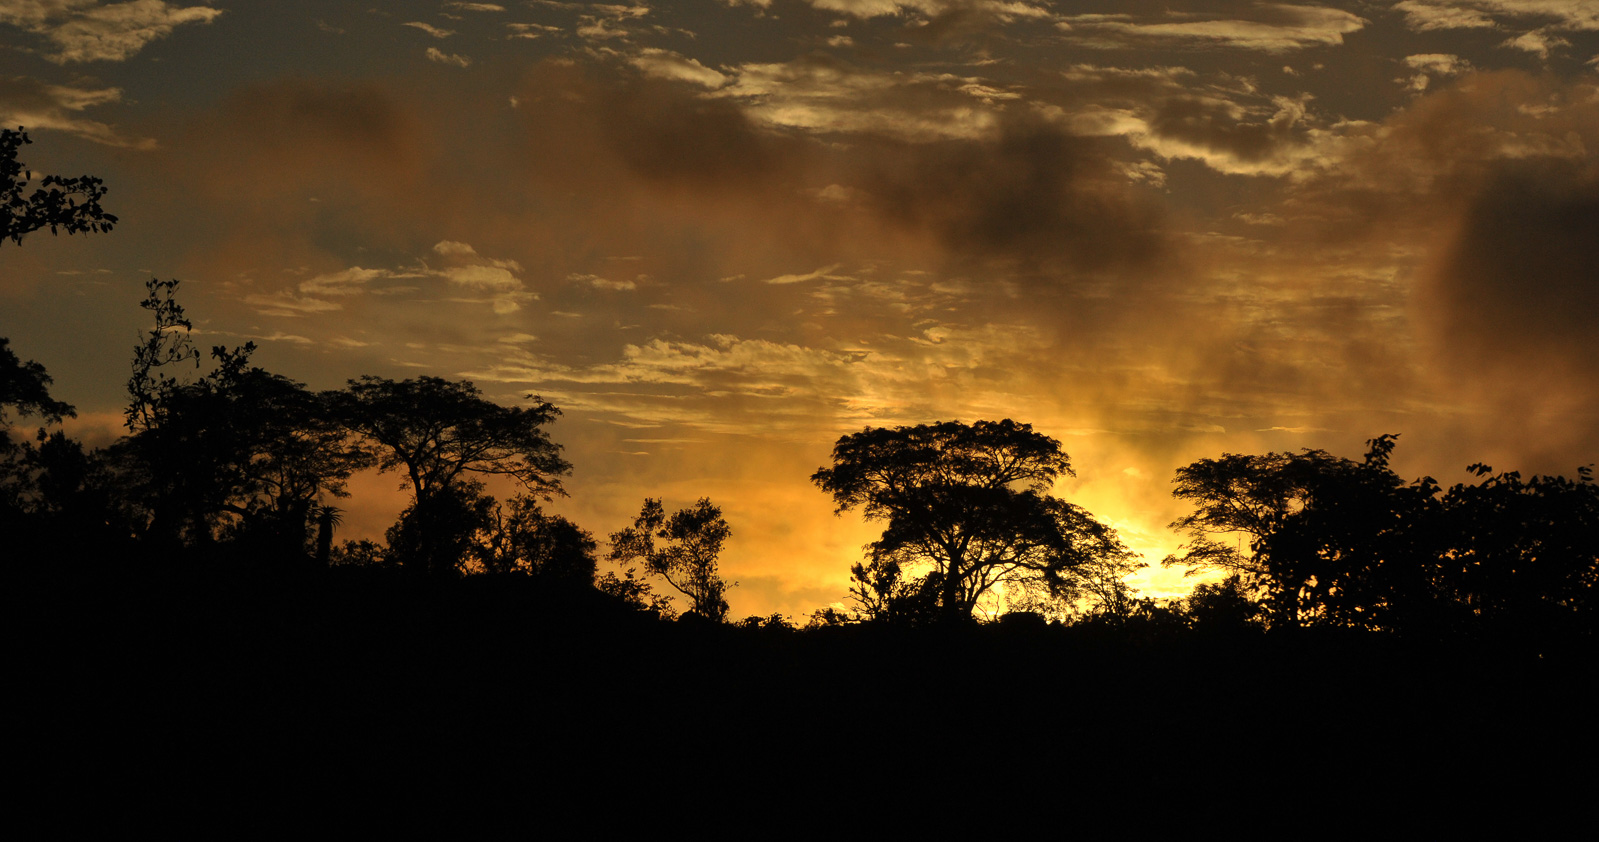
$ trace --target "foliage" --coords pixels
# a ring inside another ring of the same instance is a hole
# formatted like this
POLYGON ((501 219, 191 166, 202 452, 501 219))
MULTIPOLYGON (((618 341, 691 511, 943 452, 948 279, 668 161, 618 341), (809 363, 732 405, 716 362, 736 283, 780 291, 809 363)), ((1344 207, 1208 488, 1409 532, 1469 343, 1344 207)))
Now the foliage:
POLYGON ((1193 626, 1203 630, 1239 630, 1261 627, 1263 623, 1262 608, 1252 597, 1240 574, 1235 574, 1215 583, 1198 584, 1186 599, 1184 608, 1193 626))
POLYGON ((596 580, 595 585, 600 592, 636 609, 665 620, 674 620, 678 614, 672 606, 672 598, 668 595, 657 595, 649 583, 638 577, 637 567, 629 567, 619 576, 614 572, 607 572, 596 580))
POLYGON ((17 159, 21 146, 32 142, 20 126, 16 131, 0 130, 0 244, 9 239, 19 247, 27 234, 47 227, 53 235, 63 231, 69 234, 111 231, 118 218, 104 211, 99 204, 107 189, 100 178, 88 176, 65 178, 52 175, 44 176, 32 194, 24 195, 32 176, 17 159))
POLYGON ((10 412, 14 411, 20 416, 37 416, 47 423, 60 423, 64 417, 76 417, 74 408, 69 404, 54 399, 50 396, 48 388, 53 381, 41 364, 31 360, 24 362, 9 348, 9 339, 0 336, 0 431, 8 430, 11 424, 10 412))
POLYGON ((200 358, 189 340, 190 323, 174 296, 178 282, 149 281, 144 307, 154 315, 155 326, 135 351, 126 422, 132 434, 112 449, 126 486, 148 515, 148 532, 163 539, 203 543, 221 537, 258 546, 267 553, 304 553, 308 539, 309 517, 325 496, 346 497, 345 483, 352 472, 370 463, 370 457, 350 439, 335 414, 332 395, 307 391, 304 385, 250 364, 253 342, 232 350, 212 348, 215 369, 188 383, 160 369, 200 358))
MULTIPOLYGON (((1221 570, 1237 576, 1242 585, 1268 600, 1274 625, 1291 626, 1307 621, 1348 622, 1361 615, 1360 623, 1371 619, 1372 579, 1393 570, 1377 571, 1384 554, 1384 507, 1401 505, 1404 483, 1387 468, 1394 436, 1375 438, 1365 460, 1358 463, 1317 450, 1259 455, 1225 454, 1218 459, 1202 459, 1176 471, 1174 496, 1194 502, 1198 510, 1174 522, 1171 527, 1189 533, 1183 554, 1166 558, 1164 565, 1186 565, 1190 571, 1221 570), (1216 539, 1237 535, 1237 547, 1216 539)), ((1418 502, 1425 498, 1430 480, 1419 485, 1418 502)))
MULTIPOLYGON (((197 370, 202 356, 191 340, 192 323, 175 297, 179 280, 161 281, 153 278, 146 282, 147 297, 139 305, 153 314, 154 323, 141 344, 135 347, 132 371, 127 386, 130 401, 125 413, 125 424, 131 432, 138 432, 159 425, 166 407, 166 399, 181 386, 181 381, 166 372, 168 366, 192 361, 197 370)), ((241 350, 246 356, 255 349, 254 343, 247 343, 241 350)))
POLYGON ((340 402, 344 421, 377 448, 379 467, 384 471, 403 469, 417 499, 421 501, 466 473, 509 476, 534 495, 547 499, 564 493, 558 478, 572 470, 542 428, 560 414, 558 408, 530 394, 533 407, 506 408, 485 399, 471 382, 429 377, 399 381, 369 376, 350 381, 340 402))
MULTIPOLYGON (((34 361, 23 362, 9 347, 9 339, 0 338, 0 506, 8 520, 18 516, 33 504, 32 499, 37 496, 38 452, 30 442, 13 440, 11 430, 13 410, 19 417, 38 416, 47 424, 59 423, 65 417, 76 417, 72 405, 51 398, 48 387, 53 381, 42 365, 34 361)), ((42 427, 36 436, 42 442, 46 436, 42 427)))
POLYGON ((1589 634, 1599 630, 1599 485, 1594 484, 1591 468, 1578 469, 1579 479, 1538 475, 1524 481, 1517 472, 1494 474, 1489 466, 1478 464, 1470 468, 1482 481, 1476 485, 1456 484, 1442 497, 1445 521, 1437 531, 1442 538, 1442 587, 1465 616, 1497 634, 1537 631, 1568 636, 1584 628, 1589 634))
POLYGON ((397 522, 386 531, 387 560, 411 570, 441 576, 453 576, 465 571, 467 563, 476 557, 479 550, 478 535, 490 528, 494 499, 482 493, 482 484, 475 481, 457 481, 435 489, 428 496, 417 499, 403 511, 397 522))
POLYGON ((725 620, 729 607, 724 596, 731 585, 719 575, 716 561, 731 531, 719 508, 713 505, 708 498, 701 498, 694 506, 667 516, 660 500, 647 498, 633 526, 609 535, 612 548, 608 559, 623 564, 640 563, 648 574, 659 576, 691 601, 690 612, 718 622, 725 620))
POLYGON ((504 504, 495 504, 479 533, 475 554, 478 565, 487 572, 522 572, 548 582, 561 582, 573 585, 592 585, 596 571, 596 542, 590 534, 562 516, 544 514, 536 499, 526 495, 516 495, 504 504))
POLYGON ((818 469, 811 480, 834 497, 839 513, 860 506, 868 519, 887 521, 883 537, 868 546, 871 564, 854 568, 853 596, 867 613, 918 615, 936 595, 937 614, 945 619, 970 617, 983 597, 995 591, 1042 594, 1066 604, 1114 585, 1107 584, 1138 565, 1113 532, 1082 509, 1046 494, 1058 477, 1072 474, 1068 456, 1060 450, 1059 442, 1009 419, 1000 422, 980 421, 970 425, 955 422, 867 430, 841 438, 833 448, 833 467, 818 469))
MULTIPOLYGON (((1190 532, 1185 554, 1168 558, 1164 563, 1230 571, 1229 600, 1247 593, 1264 597, 1272 626, 1314 625, 1435 635, 1541 629, 1562 634, 1595 629, 1595 594, 1599 579, 1599 491, 1584 470, 1578 480, 1499 474, 1474 485, 1458 484, 1444 494, 1429 476, 1405 483, 1388 467, 1396 436, 1373 438, 1361 462, 1338 458, 1318 450, 1201 460, 1177 471, 1177 496, 1195 501, 1198 510, 1173 524, 1190 532), (1231 533, 1248 542, 1248 553, 1216 540, 1231 533)), ((1479 464, 1471 468, 1480 478, 1492 472, 1479 464)))

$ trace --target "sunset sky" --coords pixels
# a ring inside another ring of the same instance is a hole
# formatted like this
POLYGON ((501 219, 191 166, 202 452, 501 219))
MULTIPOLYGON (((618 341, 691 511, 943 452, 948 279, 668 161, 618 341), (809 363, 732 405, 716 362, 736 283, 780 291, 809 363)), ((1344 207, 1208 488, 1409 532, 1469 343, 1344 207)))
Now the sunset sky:
MULTIPOLYGON (((706 0, 620 4, 564 2, 0 0, 0 123, 33 136, 20 158, 37 173, 102 176, 114 232, 0 245, 0 337, 53 374, 55 395, 80 409, 73 433, 100 444, 119 433, 132 348, 148 317, 137 305, 149 277, 176 278, 202 347, 258 342, 257 363, 322 389, 362 375, 469 379, 502 404, 536 392, 565 412, 550 431, 576 469, 554 508, 600 538, 629 524, 646 495, 680 508, 705 495, 724 508, 734 534, 722 561, 734 615, 808 612, 843 598, 850 566, 877 532, 808 482, 839 436, 870 426, 1013 417, 1061 440, 1078 473, 1056 490, 1112 524, 1152 565, 1134 581, 1150 596, 1182 595, 1193 582, 1157 564, 1180 540, 1165 527, 1186 510, 1169 496, 1174 470, 1200 457, 1314 447, 1357 458, 1370 437, 1398 432, 1397 471, 1460 482, 1467 464, 1571 475, 1599 452, 1599 3, 1594 0, 1421 0, 1324 3, 1026 0, 706 0)), ((395 475, 359 477, 342 537, 378 537, 404 503, 395 475)))

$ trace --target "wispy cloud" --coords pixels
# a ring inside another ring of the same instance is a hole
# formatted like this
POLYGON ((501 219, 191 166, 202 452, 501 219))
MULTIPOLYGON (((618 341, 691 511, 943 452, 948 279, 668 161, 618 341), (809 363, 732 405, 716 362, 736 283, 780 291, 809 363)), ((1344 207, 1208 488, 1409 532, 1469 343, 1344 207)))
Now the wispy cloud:
POLYGON ((444 39, 457 34, 454 30, 443 29, 424 22, 413 22, 404 22, 402 25, 420 30, 435 38, 444 39))
POLYGON ((122 90, 118 88, 97 88, 50 84, 28 77, 0 77, 0 124, 26 127, 33 130, 54 130, 67 132, 109 146, 149 149, 156 145, 153 139, 126 136, 107 123, 84 118, 80 113, 93 107, 117 103, 122 100, 122 90))
POLYGON ((425 49, 425 55, 430 61, 462 68, 470 67, 472 58, 462 55, 447 53, 433 47, 425 49))

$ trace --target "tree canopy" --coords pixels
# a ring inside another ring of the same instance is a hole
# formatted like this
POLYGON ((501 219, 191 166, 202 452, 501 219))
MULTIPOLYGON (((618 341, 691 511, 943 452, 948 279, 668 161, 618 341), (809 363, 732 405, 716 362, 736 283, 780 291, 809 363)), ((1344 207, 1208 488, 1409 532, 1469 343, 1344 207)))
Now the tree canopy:
POLYGON ((486 399, 471 382, 429 377, 397 381, 367 375, 350 382, 338 401, 343 422, 371 444, 380 470, 404 470, 415 504, 409 509, 415 550, 409 563, 443 573, 457 570, 462 555, 452 547, 453 523, 457 523, 447 492, 468 474, 508 476, 534 496, 546 499, 564 494, 559 478, 572 470, 543 428, 559 414, 558 408, 531 395, 532 407, 505 407, 486 399))
POLYGON ((371 463, 371 457, 355 443, 336 415, 336 394, 311 392, 302 384, 252 365, 253 342, 232 350, 213 347, 214 369, 192 380, 165 373, 166 367, 200 359, 189 337, 190 324, 174 296, 178 282, 150 280, 144 307, 154 315, 155 325, 135 351, 126 419, 131 435, 112 449, 130 489, 140 497, 153 533, 171 539, 207 542, 225 527, 241 532, 272 552, 303 552, 311 511, 330 497, 345 497, 344 484, 352 472, 371 463))
POLYGON ((1182 552, 1163 563, 1234 573, 1238 586, 1265 598, 1273 626, 1311 625, 1435 634, 1484 631, 1564 634, 1594 625, 1599 578, 1599 491, 1588 469, 1579 469, 1579 480, 1539 476, 1526 481, 1514 472, 1492 476, 1486 465, 1471 466, 1482 482, 1456 485, 1444 493, 1430 476, 1406 483, 1388 466, 1397 436, 1387 435, 1368 441, 1369 450, 1359 462, 1317 450, 1201 459, 1177 471, 1175 496, 1195 502, 1197 510, 1172 524, 1189 535, 1182 552))
POLYGON ((527 407, 504 407, 487 400, 471 382, 428 377, 398 381, 368 375, 349 382, 342 405, 346 423, 377 446, 379 467, 384 470, 403 469, 418 500, 424 500, 434 491, 466 473, 509 476, 538 497, 550 498, 564 493, 558 479, 572 469, 542 428, 560 414, 558 408, 529 394, 535 405, 527 407))
POLYGON ((1047 495, 1057 477, 1072 475, 1069 458, 1057 440, 1033 431, 1032 426, 1007 419, 1002 421, 954 422, 866 430, 840 438, 833 451, 833 467, 816 470, 811 480, 834 498, 839 513, 859 506, 868 519, 887 522, 882 537, 868 546, 873 569, 857 569, 857 582, 889 582, 902 593, 937 599, 937 614, 944 618, 970 617, 983 597, 1000 589, 1031 607, 1044 597, 1064 602, 1086 595, 1082 588, 1091 574, 1101 573, 1117 579, 1137 566, 1114 532, 1079 507, 1047 495), (925 570, 917 579, 902 579, 902 571, 925 570))

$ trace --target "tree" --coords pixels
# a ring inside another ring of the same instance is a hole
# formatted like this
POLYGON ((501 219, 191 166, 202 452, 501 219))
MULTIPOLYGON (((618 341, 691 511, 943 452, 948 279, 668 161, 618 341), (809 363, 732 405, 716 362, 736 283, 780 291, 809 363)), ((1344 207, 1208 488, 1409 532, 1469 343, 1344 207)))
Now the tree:
POLYGON ((905 595, 937 593, 938 616, 946 620, 971 617, 983 596, 1005 589, 1032 602, 1042 594, 1066 604, 1083 595, 1087 572, 1099 566, 1128 571, 1137 566, 1114 532, 1079 507, 1045 494, 1059 477, 1072 474, 1069 459, 1056 440, 1033 431, 1030 425, 1006 421, 948 422, 910 427, 868 429, 839 439, 833 451, 834 467, 817 470, 811 480, 835 498, 838 513, 860 506, 868 519, 887 522, 882 538, 867 546, 872 564, 857 571, 857 580, 875 589, 876 581, 895 571, 926 570, 915 580, 891 576, 891 585, 905 595))
POLYGON ((1524 480, 1516 471, 1497 474, 1481 463, 1469 467, 1482 482, 1452 486, 1442 499, 1442 575, 1440 587, 1460 610, 1461 618, 1493 636, 1540 634, 1574 641, 1579 634, 1599 634, 1599 490, 1590 467, 1579 468, 1577 479, 1540 475, 1524 480))
POLYGON ((192 326, 174 295, 179 282, 151 280, 143 307, 152 313, 155 324, 135 351, 125 421, 132 435, 114 447, 127 483, 148 514, 148 533, 163 540, 204 543, 225 535, 275 556, 305 553, 312 511, 330 497, 347 497, 343 486, 353 471, 370 463, 370 456, 354 443, 336 413, 336 394, 310 392, 302 384, 252 365, 253 342, 235 349, 213 348, 214 369, 191 381, 166 373, 167 367, 201 360, 188 335, 192 326))
POLYGON ((452 556, 446 535, 439 535, 440 544, 434 547, 427 533, 433 499, 468 474, 509 476, 536 497, 547 499, 564 494, 558 478, 572 470, 542 428, 560 413, 554 406, 530 394, 531 407, 507 408, 486 400, 471 382, 429 377, 397 381, 368 376, 350 381, 340 400, 343 421, 373 446, 380 470, 403 470, 415 497, 412 509, 423 532, 417 539, 421 554, 411 561, 444 574, 455 570, 459 556, 452 556))
POLYGON ((1196 502, 1197 510, 1171 524, 1189 535, 1184 554, 1168 557, 1162 564, 1188 566, 1190 571, 1221 570, 1239 577, 1241 586, 1265 596, 1274 626, 1291 627, 1305 623, 1360 628, 1395 628, 1424 621, 1436 606, 1432 582, 1437 555, 1429 530, 1437 486, 1429 477, 1407 484, 1388 467, 1397 436, 1385 435, 1369 441, 1366 455, 1360 462, 1333 456, 1322 450, 1256 455, 1225 454, 1219 459, 1203 459, 1177 470, 1175 496, 1196 502), (1219 540, 1218 536, 1237 536, 1234 546, 1219 540))
POLYGON ((659 576, 690 600, 692 613, 719 622, 724 621, 729 608, 724 596, 731 585, 718 574, 717 559, 731 531, 719 508, 713 505, 708 498, 702 498, 691 508, 679 510, 668 518, 660 500, 647 498, 633 526, 610 535, 612 550, 607 558, 621 564, 642 563, 647 573, 659 576))
POLYGON ((474 480, 464 480, 447 484, 434 490, 427 498, 414 501, 386 532, 386 561, 399 564, 402 568, 428 572, 440 576, 452 576, 464 571, 468 561, 476 557, 480 549, 478 536, 490 528, 494 499, 484 493, 482 484, 474 480))
POLYGON ((21 146, 32 142, 20 126, 16 131, 0 130, 0 244, 8 239, 20 246, 25 235, 47 227, 53 235, 63 230, 68 234, 110 231, 118 218, 105 212, 99 204, 107 189, 100 178, 88 176, 68 179, 52 175, 44 176, 32 194, 24 195, 32 176, 16 158, 21 146))
POLYGON ((48 388, 53 381, 41 364, 31 360, 24 362, 10 349, 8 339, 0 336, 0 430, 9 430, 11 423, 10 411, 15 411, 21 416, 38 416, 48 423, 60 423, 64 417, 76 417, 74 408, 69 404, 55 400, 50 396, 48 388))
MULTIPOLYGON (((51 398, 48 388, 52 380, 42 365, 31 360, 24 362, 8 347, 10 340, 0 337, 0 525, 8 536, 15 536, 28 519, 29 510, 36 507, 39 494, 39 452, 30 442, 13 440, 11 431, 13 411, 20 417, 36 416, 48 424, 59 423, 65 417, 76 417, 72 405, 51 398)), ((45 441, 45 431, 41 427, 36 438, 45 441)))
POLYGON ((544 514, 535 498, 525 495, 516 495, 503 504, 495 504, 480 534, 475 552, 479 564, 485 571, 497 573, 520 572, 545 582, 592 586, 597 566, 595 555, 597 545, 592 536, 564 517, 544 514))

